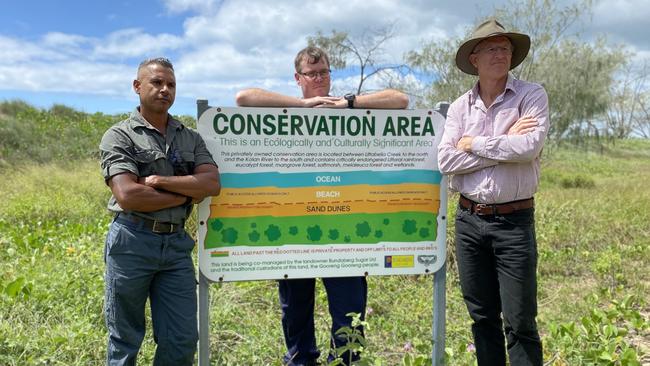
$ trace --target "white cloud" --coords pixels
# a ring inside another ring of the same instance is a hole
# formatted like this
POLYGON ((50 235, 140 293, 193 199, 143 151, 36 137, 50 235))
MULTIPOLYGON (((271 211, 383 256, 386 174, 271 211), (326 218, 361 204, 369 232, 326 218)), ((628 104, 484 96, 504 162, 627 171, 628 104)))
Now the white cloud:
POLYGON ((195 11, 200 12, 211 11, 222 1, 214 0, 162 0, 167 10, 171 13, 180 13, 188 11, 195 11))
POLYGON ((609 40, 618 43, 632 45, 636 48, 642 50, 650 50, 650 40, 647 36, 648 31, 647 26, 650 15, 650 5, 647 0, 598 0, 594 6, 593 17, 593 21, 588 30, 595 33, 606 34, 609 40))
MULTIPOLYGON (((296 96, 300 91, 293 79, 293 60, 297 51, 306 45, 307 37, 319 31, 328 34, 331 30, 346 31, 355 36, 371 29, 394 23, 394 38, 385 43, 383 61, 390 63, 400 63, 405 52, 418 49, 429 40, 463 36, 476 20, 489 14, 492 9, 477 1, 380 0, 371 2, 364 0, 333 0, 325 2, 299 2, 287 0, 163 0, 165 10, 175 18, 186 13, 182 32, 151 33, 145 29, 129 28, 119 29, 102 36, 53 32, 29 41, 0 35, 0 49, 4 50, 0 63, 0 89, 46 91, 68 91, 133 97, 130 87, 137 63, 143 58, 162 55, 170 57, 175 64, 179 95, 188 98, 205 97, 224 105, 232 105, 235 92, 242 88, 256 86, 296 96)), ((594 30, 604 29, 623 40, 636 42, 637 58, 649 58, 650 46, 644 31, 644 19, 650 17, 650 7, 640 4, 648 0, 599 0, 594 7, 594 30), (636 36, 627 30, 636 30, 636 36)), ((355 76, 335 78, 333 94, 338 94, 354 90, 359 79, 355 76)), ((371 79, 363 89, 378 89, 383 85, 380 79, 371 79)), ((417 79, 410 75, 403 82, 417 84, 417 79)), ((495 0, 494 5, 500 5, 506 0, 495 0)))
POLYGON ((74 93, 125 96, 129 94, 131 81, 135 73, 135 68, 128 65, 125 59, 159 54, 167 50, 178 48, 182 43, 182 38, 167 34, 151 35, 135 29, 127 29, 112 33, 101 39, 57 32, 46 33, 38 40, 31 42, 15 38, 0 36, 0 47, 3 51, 3 56, 0 62, 0 86, 6 90, 19 90, 39 92, 67 92, 74 93))
POLYGON ((640 21, 646 21, 650 13, 650 9, 647 0, 601 0, 596 2, 594 9, 594 20, 596 24, 616 24, 640 21))
POLYGON ((84 36, 78 35, 67 34, 59 32, 51 32, 44 35, 42 40, 44 45, 54 48, 57 47, 76 47, 82 44, 91 42, 92 39, 84 36))
MULTIPOLYGON (((404 52, 416 48, 422 40, 454 34, 455 29, 444 29, 445 17, 435 8, 422 0, 399 2, 385 0, 369 3, 363 0, 335 0, 328 2, 301 3, 285 0, 270 2, 262 0, 234 1, 202 0, 163 0, 166 10, 174 14, 189 12, 182 34, 151 34, 142 29, 121 29, 101 37, 94 38, 81 35, 51 32, 45 35, 40 42, 25 43, 11 38, 0 38, 0 45, 6 54, 4 63, 24 62, 25 65, 5 67, 4 88, 51 91, 76 90, 82 85, 84 92, 105 94, 117 90, 129 90, 130 80, 134 71, 125 65, 137 63, 141 58, 158 55, 173 55, 179 86, 179 93, 186 96, 203 95, 233 96, 238 89, 257 86, 292 95, 300 93, 293 80, 293 60, 297 51, 306 45, 307 37, 319 31, 327 33, 334 29, 356 35, 368 30, 395 23, 395 38, 386 43, 384 60, 388 62, 400 62, 404 52), (105 77, 117 72, 123 73, 120 77, 105 77), (125 87, 115 87, 117 81, 125 83, 125 87), (94 80, 89 83, 82 80, 94 80)), ((353 78, 335 81, 335 85, 348 91, 355 89, 357 81, 353 78)), ((378 81, 370 80, 367 86, 379 89, 378 81)))
MULTIPOLYGON (((211 70, 220 74, 225 72, 231 77, 240 72, 244 75, 249 74, 249 68, 254 67, 257 76, 278 77, 289 77, 292 73, 292 63, 295 53, 306 45, 307 37, 321 31, 327 34, 334 29, 356 35, 373 28, 395 23, 395 37, 385 44, 385 60, 389 62, 400 62, 404 52, 416 48, 421 40, 436 37, 443 37, 449 33, 440 30, 442 22, 433 7, 422 9, 412 8, 405 4, 390 1, 374 2, 370 5, 365 1, 343 1, 321 2, 298 6, 295 2, 283 1, 268 2, 264 1, 253 1, 239 2, 232 1, 223 3, 218 13, 197 14, 185 21, 185 40, 196 49, 188 56, 184 56, 183 60, 211 59, 210 64, 202 67, 210 69, 222 68, 227 71, 211 70)), ((198 64, 203 61, 193 61, 198 64)))
POLYGON ((80 93, 89 93, 107 95, 127 95, 135 72, 132 68, 127 66, 101 63, 92 63, 81 61, 67 61, 55 64, 39 62, 28 64, 4 66, 0 64, 0 82, 8 89, 36 91, 50 91, 80 93))
POLYGON ((41 50, 36 46, 32 44, 21 41, 21 40, 8 37, 0 36, 0 47, 3 53, 1 62, 4 64, 12 64, 22 62, 26 62, 41 54, 41 50))
POLYGON ((93 50, 92 57, 96 59, 119 58, 117 59, 132 58, 140 58, 162 54, 178 48, 183 45, 183 40, 181 37, 164 33, 156 35, 147 34, 140 29, 125 29, 108 34, 103 40, 97 40, 93 50))

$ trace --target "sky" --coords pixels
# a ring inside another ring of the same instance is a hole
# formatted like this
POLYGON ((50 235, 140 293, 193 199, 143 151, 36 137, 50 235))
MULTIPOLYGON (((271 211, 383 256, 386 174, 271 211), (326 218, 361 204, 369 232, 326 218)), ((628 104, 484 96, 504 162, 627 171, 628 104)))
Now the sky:
MULTIPOLYGON (((207 99, 211 106, 234 106, 235 93, 243 88, 259 87, 298 97, 300 91, 293 78, 293 58, 315 32, 346 31, 353 35, 393 24, 394 36, 385 45, 384 61, 388 63, 401 63, 406 52, 419 49, 427 41, 462 37, 481 19, 490 16, 495 8, 505 6, 506 0, 481 1, 457 0, 340 0, 318 1, 274 0, 63 0, 56 1, 2 0, 0 17, 0 101, 19 99, 42 108, 63 104, 85 112, 122 113, 132 110, 139 102, 131 86, 139 62, 148 57, 166 56, 174 63, 177 82, 177 99, 170 112, 176 114, 196 115, 196 99, 207 99)), ((650 5, 649 0, 595 0, 591 20, 587 19, 581 36, 588 41, 604 33, 610 43, 624 46, 635 54, 635 61, 650 60, 650 38, 647 33, 650 5)), ((353 92, 356 81, 354 70, 334 71, 333 77, 336 90, 353 92)), ((381 87, 378 80, 368 82, 369 89, 381 87)), ((556 0, 561 4, 569 4, 573 0, 556 0)))

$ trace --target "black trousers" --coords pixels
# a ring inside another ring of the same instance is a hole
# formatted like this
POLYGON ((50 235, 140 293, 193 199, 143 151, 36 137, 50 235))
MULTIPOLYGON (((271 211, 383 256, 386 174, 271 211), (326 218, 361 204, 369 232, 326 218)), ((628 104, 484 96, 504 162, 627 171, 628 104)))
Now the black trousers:
POLYGON ((542 347, 536 324, 537 306, 536 296, 537 288, 536 276, 537 256, 534 221, 534 208, 527 209, 504 215, 489 215, 479 216, 459 206, 455 222, 456 251, 461 287, 464 300, 473 322, 472 329, 479 366, 494 365, 502 366, 506 364, 506 340, 509 359, 512 366, 529 365, 542 365, 542 347))
MULTIPOLYGON (((280 302, 282 310, 282 324, 286 345, 288 350, 283 359, 284 363, 289 366, 308 366, 315 365, 320 353, 316 344, 314 320, 315 290, 315 279, 295 279, 278 281, 280 302)), ((327 295, 330 315, 332 320, 331 333, 331 347, 340 347, 346 344, 346 339, 334 333, 343 326, 351 326, 352 319, 346 315, 350 313, 359 313, 364 320, 367 300, 367 283, 365 277, 339 277, 337 278, 322 278, 327 295)), ((344 365, 348 365, 350 358, 354 361, 359 359, 358 355, 351 355, 345 353, 340 355, 344 361, 344 365)), ((327 360, 332 361, 334 357, 330 354, 327 360)))

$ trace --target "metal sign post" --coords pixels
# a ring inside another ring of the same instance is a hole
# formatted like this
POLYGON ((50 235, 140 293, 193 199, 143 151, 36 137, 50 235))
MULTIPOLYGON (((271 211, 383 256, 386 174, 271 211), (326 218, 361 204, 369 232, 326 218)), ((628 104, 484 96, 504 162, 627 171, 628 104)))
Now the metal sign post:
MULTIPOLYGON (((434 273, 433 286, 434 286, 433 301, 433 323, 432 327, 433 331, 432 366, 440 366, 445 364, 446 305, 446 259, 439 270, 434 273)), ((447 178, 443 176, 441 183, 440 197, 441 202, 447 203, 447 187, 448 185, 447 178)), ((441 102, 436 105, 435 110, 446 118, 449 104, 445 102, 441 102)), ((448 221, 446 217, 446 207, 444 208, 445 215, 440 222, 444 227, 445 232, 448 221)))
POLYGON ((198 210, 199 276, 198 296, 199 366, 209 366, 210 349, 209 318, 209 288, 211 282, 220 282, 291 278, 415 274, 434 273, 432 364, 444 364, 445 312, 445 274, 447 211, 447 179, 437 171, 437 146, 444 123, 445 105, 439 105, 433 110, 319 110, 307 108, 209 108, 207 100, 197 100, 197 128, 221 170, 222 193, 201 203, 198 210))
MULTIPOLYGON (((199 336, 198 361, 200 366, 209 366, 210 347, 209 332, 209 291, 210 281, 204 276, 200 268, 199 269, 198 300, 198 320, 199 336)), ((208 100, 197 100, 197 121, 205 111, 209 109, 208 100)))

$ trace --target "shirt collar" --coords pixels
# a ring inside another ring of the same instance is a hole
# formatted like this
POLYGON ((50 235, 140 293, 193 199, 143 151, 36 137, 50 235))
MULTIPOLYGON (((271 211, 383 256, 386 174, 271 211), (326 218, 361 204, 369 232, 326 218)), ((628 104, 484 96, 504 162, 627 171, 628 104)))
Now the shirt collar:
MULTIPOLYGON (((516 94, 517 90, 515 83, 517 79, 509 72, 504 92, 504 94, 509 90, 516 94)), ((479 97, 479 80, 474 85, 474 86, 469 92, 469 102, 473 105, 479 97)))
MULTIPOLYGON (((143 127, 150 129, 155 129, 141 114, 137 106, 131 113, 130 117, 130 121, 132 128, 143 127)), ((168 124, 167 129, 172 128, 179 130, 184 127, 181 122, 175 119, 168 113, 168 124)))
POLYGON ((516 86, 515 83, 516 80, 514 76, 510 73, 509 72, 505 89, 506 91, 510 90, 516 94, 517 92, 516 86))

